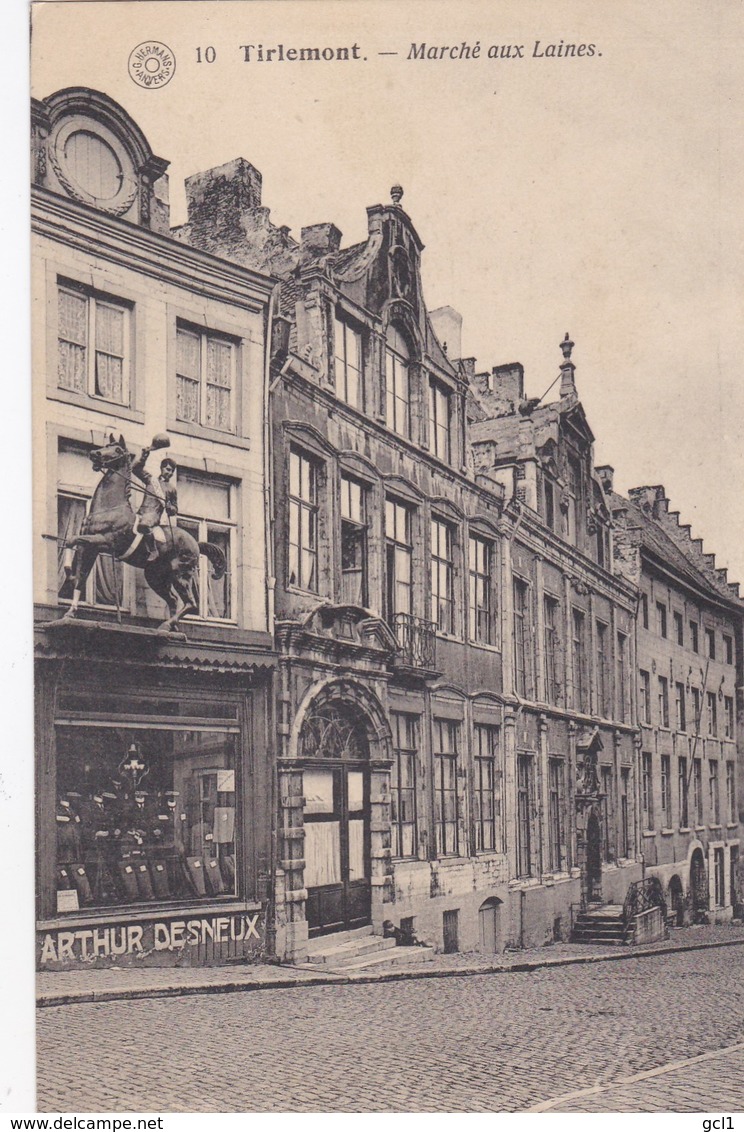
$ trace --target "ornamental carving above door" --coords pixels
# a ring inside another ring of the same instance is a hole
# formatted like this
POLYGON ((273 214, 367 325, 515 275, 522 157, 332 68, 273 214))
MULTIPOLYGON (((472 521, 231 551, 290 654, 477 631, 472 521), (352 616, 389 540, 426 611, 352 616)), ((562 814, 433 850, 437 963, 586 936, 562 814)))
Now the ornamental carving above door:
POLYGON ((304 720, 300 737, 299 750, 300 757, 310 759, 328 759, 350 761, 366 761, 369 757, 369 748, 364 724, 350 712, 330 705, 316 707, 304 720))

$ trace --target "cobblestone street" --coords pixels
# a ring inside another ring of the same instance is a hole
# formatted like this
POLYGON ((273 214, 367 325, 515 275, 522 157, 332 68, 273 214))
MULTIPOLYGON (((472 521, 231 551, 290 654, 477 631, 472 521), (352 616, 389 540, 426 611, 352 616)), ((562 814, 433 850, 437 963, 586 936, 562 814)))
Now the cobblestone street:
POLYGON ((49 1007, 38 1012, 39 1111, 521 1111, 538 1107, 554 1111, 740 1111, 744 1109, 744 948, 733 947, 517 973, 409 980, 392 983, 312 987, 49 1007))

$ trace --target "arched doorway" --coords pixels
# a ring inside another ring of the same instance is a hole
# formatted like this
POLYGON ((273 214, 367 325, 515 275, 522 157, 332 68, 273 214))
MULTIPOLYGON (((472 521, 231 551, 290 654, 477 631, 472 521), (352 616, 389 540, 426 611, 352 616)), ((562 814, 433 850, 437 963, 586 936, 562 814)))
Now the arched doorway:
POLYGON ((701 848, 696 848, 692 853, 690 868, 690 886, 694 920, 698 922, 707 916, 709 902, 708 885, 703 854, 701 848))
POLYGON ((600 823, 596 812, 592 811, 589 815, 587 822, 586 845, 586 898, 589 903, 594 903, 602 901, 602 867, 600 823))
POLYGON ((669 907, 675 918, 675 924, 679 927, 684 926, 685 904, 684 892, 681 880, 679 876, 675 874, 670 880, 669 885, 669 907))
POLYGON ((337 702, 315 705, 306 715, 300 732, 298 753, 303 761, 305 887, 307 891, 306 912, 310 937, 360 927, 369 923, 371 911, 369 743, 367 737, 367 722, 357 707, 337 702))
POLYGON ((502 949, 500 919, 500 910, 502 903, 500 899, 493 897, 483 902, 479 909, 479 925, 480 945, 482 953, 487 954, 500 953, 502 949))

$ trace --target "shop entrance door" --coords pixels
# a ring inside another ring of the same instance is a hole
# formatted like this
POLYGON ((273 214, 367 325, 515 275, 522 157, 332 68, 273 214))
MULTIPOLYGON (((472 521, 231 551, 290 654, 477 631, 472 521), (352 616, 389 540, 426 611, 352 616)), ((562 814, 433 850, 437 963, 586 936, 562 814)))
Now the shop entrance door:
POLYGON ((371 901, 369 831, 369 773, 366 766, 342 764, 333 766, 309 766, 304 770, 305 882, 307 893, 306 912, 310 937, 361 927, 371 923, 371 901))

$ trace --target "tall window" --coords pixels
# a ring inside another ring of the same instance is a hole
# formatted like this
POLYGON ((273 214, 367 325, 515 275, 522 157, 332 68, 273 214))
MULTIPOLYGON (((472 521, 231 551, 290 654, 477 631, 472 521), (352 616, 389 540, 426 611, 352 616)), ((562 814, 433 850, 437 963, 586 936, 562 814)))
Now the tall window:
POLYGON ((558 600, 549 596, 544 597, 545 649, 545 660, 546 698, 547 702, 556 705, 560 702, 559 663, 559 620, 560 608, 558 600))
POLYGON ((519 695, 528 696, 531 692, 531 629, 529 621, 529 588, 527 583, 521 579, 514 578, 513 583, 514 665, 515 690, 519 695))
POLYGON ((712 628, 705 628, 707 651, 708 658, 715 659, 716 655, 716 651, 715 630, 712 628))
POLYGON ((717 698, 715 692, 706 692, 707 714, 707 730, 709 735, 713 736, 717 736, 717 698))
POLYGON ((433 454, 444 461, 449 462, 451 457, 451 417, 450 394, 448 390, 432 377, 429 388, 429 418, 430 448, 433 454))
POLYGON ((549 777, 549 867, 552 872, 561 872, 566 865, 565 840, 565 777, 564 760, 559 758, 550 758, 548 767, 549 777))
POLYGON ((412 609, 412 507, 388 497, 385 508, 386 564, 386 612, 388 621, 392 622, 396 614, 411 615, 412 609))
POLYGON ((493 544, 479 536, 471 535, 469 539, 469 634, 471 640, 484 644, 493 644, 493 613, 492 588, 493 544))
POLYGON ((176 415, 178 420, 225 431, 234 430, 234 401, 236 354, 236 344, 229 339, 198 328, 179 324, 177 328, 176 397, 176 415))
POLYGON ((670 717, 669 714, 669 683, 667 677, 659 676, 658 681, 659 719, 659 726, 665 728, 669 728, 670 717))
POLYGON ((640 670, 639 675, 640 679, 639 684, 641 722, 650 725, 651 721, 651 697, 650 674, 644 670, 640 670))
MULTIPOLYGON (((57 475, 58 482, 57 499, 57 590, 59 599, 66 601, 73 599, 74 581, 71 573, 74 557, 74 549, 71 544, 80 531, 90 506, 91 498, 100 477, 93 471, 86 449, 65 442, 59 447, 57 475)), ((126 564, 114 562, 109 554, 99 554, 88 578, 82 598, 88 604, 106 607, 125 606, 125 579, 130 568, 126 564)))
POLYGON ((642 753, 642 798, 643 820, 644 829, 649 830, 653 829, 654 814, 653 807, 653 788, 652 765, 652 755, 649 753, 642 753))
POLYGON ((457 855, 459 850, 457 773, 459 741, 459 723, 436 719, 433 721, 434 757, 435 828, 436 836, 437 856, 457 855))
POLYGON ((573 661, 574 701, 575 707, 580 711, 585 712, 589 710, 586 653, 586 625, 585 616, 582 611, 574 609, 572 618, 573 628, 573 661))
POLYGON ((577 459, 569 456, 568 461, 568 489, 566 501, 567 505, 565 515, 565 531, 567 540, 574 545, 578 545, 578 518, 581 493, 581 465, 577 459))
POLYGON ((476 851, 487 851, 499 848, 500 793, 500 776, 498 764, 498 729, 492 726, 482 725, 474 725, 474 809, 475 843, 476 851))
POLYGON ((318 464, 299 450, 291 449, 289 461, 289 561, 288 580, 289 584, 311 592, 318 592, 318 464))
POLYGON ((630 769, 625 767, 621 769, 620 794, 620 818, 621 852, 623 857, 627 858, 631 856, 632 848, 630 837, 630 769))
POLYGON ((686 710, 685 687, 684 683, 676 682, 675 687, 676 728, 683 733, 686 729, 686 710))
POLYGON ((340 483, 341 493, 341 556, 342 578, 342 602, 364 606, 368 605, 367 559, 368 554, 367 537, 367 491, 364 484, 350 476, 342 475, 340 483))
POLYGON ((716 826, 720 825, 720 798, 719 787, 718 760, 711 759, 709 762, 709 824, 716 826))
POLYGON ((609 863, 615 859, 613 834, 614 830, 614 807, 613 768, 607 764, 600 767, 602 796, 604 859, 609 863))
POLYGON ((236 526, 234 495, 236 489, 227 481, 181 469, 178 478, 179 526, 189 531, 196 540, 217 546, 224 556, 227 566, 226 572, 219 580, 215 580, 213 568, 205 555, 201 556, 195 583, 200 617, 212 619, 235 619, 232 582, 233 570, 232 558, 235 546, 236 526))
POLYGON ((667 755, 661 755, 661 762, 660 786, 661 790, 661 815, 664 829, 668 829, 672 827, 672 807, 671 792, 672 788, 671 775, 671 758, 667 755))
POLYGON ((608 664, 609 660, 607 643, 608 633, 607 625, 597 620, 596 625, 597 669, 597 709, 599 714, 606 718, 612 713, 609 704, 609 677, 608 664))
POLYGON ((725 733, 725 737, 729 739, 733 739, 735 735, 734 724, 734 701, 732 696, 724 696, 724 711, 725 733))
POLYGON ((532 876, 532 810, 533 788, 533 761, 532 756, 525 754, 519 754, 517 764, 517 875, 521 877, 532 876))
POLYGON ((704 818, 703 815, 703 794, 702 771, 702 760, 698 758, 693 760, 693 802, 696 827, 702 826, 704 818))
POLYGON ((682 647, 684 644, 684 625, 682 613, 678 611, 674 611, 673 615, 676 643, 682 647))
POLYGON ((678 760, 678 790, 679 822, 680 828, 685 829, 689 827, 689 797, 688 768, 688 761, 686 757, 680 757, 678 760))
POLYGON ((649 609, 648 596, 646 593, 642 593, 640 598, 641 604, 641 608, 642 624, 644 629, 649 629, 649 609))
POLYGON ((691 690, 693 705, 694 729, 695 735, 700 733, 701 716, 702 714, 701 695, 701 689, 694 687, 691 690))
POLYGON ((409 371, 410 353, 404 338, 395 327, 391 326, 387 331, 386 354, 386 424, 398 434, 406 437, 410 437, 410 376, 409 371))
POLYGON ((733 664, 733 641, 731 636, 724 634, 723 639, 725 658, 725 662, 730 665, 733 664))
POLYGON ((408 858, 416 856, 416 761, 418 749, 418 734, 419 718, 415 715, 393 712, 391 716, 393 739, 393 757, 391 791, 392 853, 394 857, 408 858))
POLYGON ((657 621, 657 630, 660 637, 665 638, 667 637, 667 609, 665 604, 658 602, 656 603, 657 621))
POLYGON ((364 408, 363 370, 362 365, 362 338, 361 333, 337 316, 334 321, 334 346, 335 384, 337 396, 353 407, 360 409, 364 408))
POLYGON ((736 823, 737 819, 736 793, 735 786, 735 761, 726 761, 726 807, 727 821, 730 825, 736 823))
POLYGON ((453 534, 452 527, 444 521, 434 518, 431 522, 431 572, 432 618, 441 632, 454 633, 454 597, 453 576, 454 572, 453 553, 453 534))
POLYGON ((627 722, 628 712, 628 639, 625 633, 617 632, 617 687, 616 692, 618 716, 621 722, 627 722))
POLYGON ((555 486, 551 480, 544 476, 543 481, 545 508, 545 519, 547 524, 551 530, 555 530, 555 486))
POLYGON ((697 621, 690 621, 690 627, 691 647, 693 652, 698 653, 699 651, 699 627, 697 621))
POLYGON ((120 301, 86 289, 66 284, 58 286, 58 350, 57 381, 59 388, 123 405, 129 404, 130 336, 130 307, 120 301))

